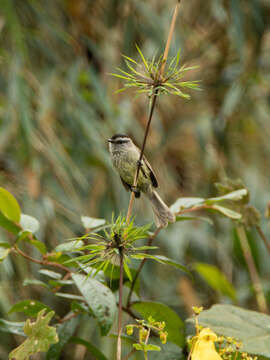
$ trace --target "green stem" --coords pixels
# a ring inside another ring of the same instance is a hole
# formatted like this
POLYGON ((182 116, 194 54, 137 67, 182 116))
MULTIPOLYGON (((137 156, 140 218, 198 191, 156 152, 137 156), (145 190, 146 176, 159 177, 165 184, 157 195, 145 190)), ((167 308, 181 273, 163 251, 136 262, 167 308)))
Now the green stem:
POLYGON ((120 259, 120 269, 119 288, 119 297, 118 316, 118 326, 117 345, 117 354, 116 358, 117 360, 121 360, 121 344, 122 324, 122 308, 123 288, 123 254, 120 247, 119 251, 120 259))

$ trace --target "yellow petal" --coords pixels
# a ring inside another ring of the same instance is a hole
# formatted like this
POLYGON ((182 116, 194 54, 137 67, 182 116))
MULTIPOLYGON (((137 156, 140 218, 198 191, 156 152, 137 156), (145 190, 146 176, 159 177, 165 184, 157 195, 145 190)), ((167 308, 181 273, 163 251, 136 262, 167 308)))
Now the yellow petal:
POLYGON ((222 360, 222 359, 215 349, 214 341, 217 340, 217 336, 211 329, 207 328, 201 330, 199 334, 191 355, 191 360, 222 360))

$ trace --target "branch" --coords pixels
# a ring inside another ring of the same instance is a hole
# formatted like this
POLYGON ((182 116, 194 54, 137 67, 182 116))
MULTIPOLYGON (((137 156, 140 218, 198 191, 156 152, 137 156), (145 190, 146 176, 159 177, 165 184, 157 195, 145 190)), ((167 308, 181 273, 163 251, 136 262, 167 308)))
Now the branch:
POLYGON ((51 266, 56 267, 62 270, 63 270, 68 273, 71 273, 71 270, 65 266, 61 264, 53 262, 52 262, 45 260, 39 260, 32 257, 25 253, 16 245, 15 244, 13 249, 19 254, 25 258, 31 261, 32 262, 42 265, 47 266, 51 266))
MULTIPOLYGON (((140 170, 141 166, 141 161, 143 158, 146 143, 149 132, 151 122, 157 99, 159 91, 158 89, 159 85, 164 73, 168 56, 170 46, 175 26, 177 16, 180 3, 179 0, 178 1, 175 7, 170 27, 169 34, 167 40, 159 73, 159 78, 155 80, 153 87, 153 93, 151 101, 151 106, 147 124, 145 131, 144 138, 142 146, 135 176, 134 178, 133 187, 136 188, 138 180, 140 170)), ((126 221, 127 225, 130 221, 134 201, 135 195, 132 191, 131 194, 127 214, 126 221)))
POLYGON ((121 343, 122 323, 122 309, 123 289, 123 260, 124 254, 123 256, 122 248, 119 248, 120 262, 120 270, 119 289, 119 295, 118 314, 118 325, 117 344, 117 357, 116 355, 117 360, 121 360, 121 343))
POLYGON ((263 241, 270 255, 270 243, 268 239, 266 237, 260 226, 256 225, 258 226, 255 226, 257 231, 259 235, 263 241))
POLYGON ((246 234, 245 229, 242 225, 237 227, 237 232, 243 252, 248 268, 250 275, 253 287, 255 293, 258 306, 258 307, 261 312, 268 313, 268 309, 267 304, 265 297, 260 279, 254 261, 247 238, 246 234))

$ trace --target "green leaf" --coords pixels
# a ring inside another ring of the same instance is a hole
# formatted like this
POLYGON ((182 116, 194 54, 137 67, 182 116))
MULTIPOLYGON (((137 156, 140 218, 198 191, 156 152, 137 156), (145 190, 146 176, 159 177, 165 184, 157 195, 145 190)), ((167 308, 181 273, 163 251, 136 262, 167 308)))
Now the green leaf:
POLYGON ((59 245, 54 249, 54 251, 59 252, 71 252, 75 251, 80 248, 84 245, 84 242, 81 240, 74 240, 72 241, 66 242, 59 245))
POLYGON ((46 276, 50 277, 54 279, 59 280, 63 277, 62 276, 60 273, 55 272, 51 270, 45 269, 40 269, 39 272, 40 273, 46 276))
POLYGON ((79 344, 85 346, 91 355, 92 354, 95 358, 97 360, 108 360, 103 354, 100 350, 91 343, 83 339, 76 337, 72 337, 70 342, 74 344, 79 344))
POLYGON ((195 269, 204 279, 213 289, 218 291, 222 294, 229 297, 234 301, 236 300, 236 292, 234 288, 231 283, 230 283, 222 272, 215 266, 207 264, 201 263, 196 263, 194 266, 195 269))
MULTIPOLYGON (((270 316, 268 315, 253 311, 244 309, 231 305, 219 305, 213 305, 211 309, 204 311, 199 315, 199 324, 206 327, 210 327, 215 333, 226 336, 234 337, 242 342, 241 352, 247 352, 247 353, 261 356, 270 357, 270 316)), ((194 322, 190 318, 188 322, 194 322)))
POLYGON ((217 211, 221 213, 227 217, 228 217, 234 220, 238 220, 241 219, 242 215, 241 214, 234 211, 225 207, 219 205, 215 205, 215 204, 211 206, 212 209, 217 211))
POLYGON ((39 221, 33 217, 25 214, 21 214, 20 223, 21 226, 23 230, 29 232, 34 233, 38 231, 39 227, 39 221))
POLYGON ((136 350, 141 351, 145 350, 144 349, 143 344, 139 344, 135 343, 134 345, 133 343, 133 346, 136 350))
MULTIPOLYGON (((35 247, 41 254, 45 255, 47 252, 47 250, 46 245, 42 242, 36 239, 31 235, 32 236, 27 236, 25 239, 25 241, 29 243, 35 247)), ((28 234, 30 233, 28 232, 22 232, 28 234)), ((20 238, 17 240, 20 241, 20 238)))
POLYGON ((218 202, 227 201, 225 200, 237 201, 241 200, 244 197, 248 195, 248 193, 247 189, 238 189, 240 190, 233 191, 222 196, 206 199, 205 203, 208 204, 212 204, 218 202))
POLYGON ((189 274, 190 274, 190 271, 185 266, 174 260, 173 260, 161 255, 153 255, 145 253, 140 253, 132 255, 131 256, 132 258, 137 259, 149 259, 154 260, 162 264, 165 264, 173 266, 189 274))
POLYGON ((21 231, 21 228, 16 224, 11 221, 1 213, 0 214, 0 226, 7 230, 8 231, 16 235, 21 231))
POLYGON ((123 267, 124 265, 124 270, 130 282, 132 282, 132 276, 127 263, 124 259, 123 267))
POLYGON ((18 223, 19 223, 21 214, 21 211, 18 203, 14 196, 6 190, 4 188, 0 187, 0 211, 5 217, 13 222, 18 223))
POLYGON ((159 346, 151 344, 148 344, 144 346, 144 350, 147 351, 160 351, 161 349, 159 346))
POLYGON ((57 292, 56 294, 55 292, 55 295, 60 297, 72 300, 75 300, 84 301, 84 297, 79 295, 65 293, 61 293, 57 292))
POLYGON ((26 322, 24 326, 24 332, 28 337, 21 345, 12 351, 9 355, 9 360, 29 360, 31 355, 40 352, 47 352, 51 344, 57 343, 59 340, 55 328, 48 325, 54 314, 53 310, 46 315, 45 314, 45 308, 38 313, 37 320, 31 323, 29 319, 26 322))
POLYGON ((23 322, 12 322, 2 319, 0 319, 0 331, 10 333, 17 335, 25 336, 23 329, 25 323, 23 322))
POLYGON ((11 247, 9 243, 3 243, 5 242, 1 243, 0 244, 0 263, 8 256, 11 250, 11 247))
POLYGON ((142 60, 146 69, 148 70, 149 69, 148 64, 142 52, 137 44, 136 43, 136 48, 139 53, 142 60))
POLYGON ((55 344, 52 345, 46 355, 46 360, 56 360, 60 359, 63 347, 68 343, 76 330, 80 322, 81 318, 82 317, 78 316, 74 318, 73 318, 68 321, 64 322, 63 324, 57 325, 57 333, 59 338, 59 342, 55 344))
POLYGON ((10 314, 16 312, 22 312, 26 315, 30 317, 36 317, 39 312, 43 309, 46 309, 46 311, 52 311, 52 309, 46 305, 42 303, 35 300, 24 300, 22 301, 21 301, 12 306, 8 313, 10 314))
POLYGON ((194 221, 198 220, 200 221, 204 221, 210 224, 211 225, 213 225, 213 221, 209 218, 208 217, 196 216, 188 216, 178 215, 180 216, 176 216, 176 220, 177 222, 180 221, 194 221))
POLYGON ((45 287, 45 288, 50 289, 50 287, 44 282, 40 280, 36 279, 32 279, 26 278, 23 282, 23 286, 34 285, 45 287))
POLYGON ((115 314, 117 309, 116 304, 115 298, 113 294, 109 288, 101 283, 95 279, 79 274, 72 274, 72 277, 76 285, 84 297, 88 305, 97 319, 101 330, 101 335, 106 335, 109 331, 114 321, 115 314))
POLYGON ((95 218, 85 216, 81 216, 81 220, 85 229, 91 229, 104 225, 106 223, 105 219, 95 218))
POLYGON ((193 208, 191 207, 199 206, 203 204, 205 199, 204 198, 188 197, 184 197, 177 199, 175 203, 172 206, 171 204, 170 210, 174 213, 178 212, 184 209, 193 208))
POLYGON ((180 347, 183 347, 185 343, 184 327, 184 323, 176 313, 171 309, 167 306, 161 303, 155 302, 136 302, 132 304, 131 308, 136 311, 146 320, 150 315, 157 321, 165 321, 166 325, 165 329, 168 333, 168 340, 176 344, 180 347))

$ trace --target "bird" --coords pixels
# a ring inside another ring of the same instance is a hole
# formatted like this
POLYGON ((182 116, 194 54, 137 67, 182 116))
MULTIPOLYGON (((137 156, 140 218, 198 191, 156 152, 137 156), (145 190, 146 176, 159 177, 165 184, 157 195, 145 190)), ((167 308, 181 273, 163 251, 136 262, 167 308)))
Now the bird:
POLYGON ((150 201, 154 214, 155 223, 157 227, 167 227, 168 222, 175 222, 175 216, 161 198, 155 189, 158 187, 158 182, 155 174, 151 166, 144 155, 140 164, 140 169, 136 188, 133 187, 134 179, 140 158, 140 150, 133 142, 129 136, 122 134, 116 134, 108 139, 109 145, 109 150, 113 166, 118 171, 121 180, 126 190, 134 192, 137 199, 143 192, 150 201))

